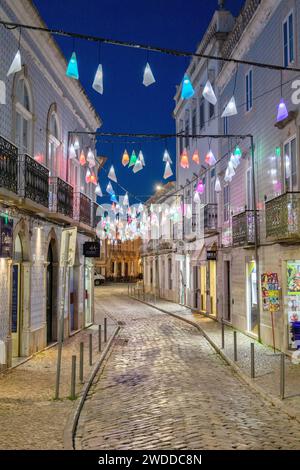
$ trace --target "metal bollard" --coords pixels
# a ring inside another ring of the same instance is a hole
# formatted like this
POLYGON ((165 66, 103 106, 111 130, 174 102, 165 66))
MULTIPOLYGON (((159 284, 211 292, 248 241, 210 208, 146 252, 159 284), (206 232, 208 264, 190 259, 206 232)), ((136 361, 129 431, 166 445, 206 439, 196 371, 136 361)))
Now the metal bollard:
POLYGON ((238 361, 237 352, 237 332, 235 331, 233 332, 234 336, 234 361, 236 362, 238 361))
POLYGON ((255 356, 254 347, 254 343, 251 343, 250 347, 251 347, 251 378, 254 379, 255 377, 255 356))
POLYGON ((225 326, 222 318, 221 322, 221 326, 222 330, 221 335, 222 333, 222 344, 221 348, 224 349, 225 345, 225 326))
POLYGON ((89 337, 89 364, 91 367, 92 363, 92 335, 90 332, 89 337))
POLYGON ((102 337, 101 336, 102 334, 101 325, 98 325, 98 350, 100 353, 101 349, 101 341, 102 337))
POLYGON ((79 371, 79 379, 81 384, 85 383, 84 382, 83 378, 84 374, 84 343, 82 342, 80 342, 80 354, 79 371))
POLYGON ((70 398, 73 400, 75 400, 76 396, 76 356, 74 355, 72 355, 71 375, 71 389, 70 398))
POLYGON ((105 316, 104 321, 104 341, 106 344, 107 340, 107 319, 105 316))
POLYGON ((281 353, 280 368, 280 397, 282 401, 285 397, 285 354, 283 353, 281 353))

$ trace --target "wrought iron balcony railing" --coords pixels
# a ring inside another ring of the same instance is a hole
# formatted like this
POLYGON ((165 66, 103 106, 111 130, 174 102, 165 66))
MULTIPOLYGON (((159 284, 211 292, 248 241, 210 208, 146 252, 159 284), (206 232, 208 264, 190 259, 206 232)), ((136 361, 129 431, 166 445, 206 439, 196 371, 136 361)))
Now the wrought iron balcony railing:
POLYGON ((17 147, 12 144, 8 141, 0 136, 0 188, 4 188, 13 192, 17 194, 18 186, 18 151, 17 147))
POLYGON ((49 208, 51 212, 59 213, 69 217, 73 219, 73 187, 62 179, 58 177, 49 177, 49 208))
POLYGON ((82 193, 79 192, 74 194, 74 219, 87 225, 92 226, 92 220, 91 203, 92 203, 91 199, 82 193))
POLYGON ((95 228, 96 228, 99 221, 100 221, 100 217, 98 216, 97 215, 97 211, 99 207, 99 204, 95 203, 97 202, 92 202, 92 218, 93 224, 91 225, 95 228))
POLYGON ((218 215, 217 204, 206 204, 204 207, 204 231, 206 232, 210 232, 217 231, 218 229, 218 215))
MULTIPOLYGON (((250 210, 246 210, 246 211, 236 215, 232 217, 232 242, 233 246, 250 246, 255 244, 255 211, 250 210)), ((259 226, 259 215, 257 210, 256 217, 257 215, 258 228, 259 226)))
POLYGON ((49 200, 49 170, 43 165, 33 159, 33 158, 26 154, 22 154, 24 155, 19 155, 19 194, 23 197, 35 202, 48 208, 49 200))
POLYGON ((300 192, 287 192, 265 203, 266 214, 266 238, 271 241, 298 240, 300 239, 300 192))

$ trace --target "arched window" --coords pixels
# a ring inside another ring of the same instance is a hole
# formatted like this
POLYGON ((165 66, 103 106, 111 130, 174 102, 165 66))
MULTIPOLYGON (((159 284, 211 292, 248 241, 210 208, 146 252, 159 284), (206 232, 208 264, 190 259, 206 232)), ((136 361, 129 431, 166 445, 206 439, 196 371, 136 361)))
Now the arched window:
POLYGON ((22 242, 21 238, 19 234, 17 234, 14 244, 14 260, 17 261, 22 261, 23 259, 23 249, 22 242))
POLYGON ((60 143, 59 129, 58 118, 56 110, 56 106, 54 103, 50 108, 48 115, 47 136, 48 134, 47 153, 47 165, 50 171, 50 176, 59 176, 60 170, 59 172, 58 152, 61 142, 60 143))
POLYGON ((33 107, 32 96, 29 84, 27 80, 23 75, 18 80, 16 84, 15 93, 15 114, 16 118, 15 127, 15 137, 16 145, 18 146, 21 153, 25 153, 32 154, 32 146, 33 136, 32 132, 33 128, 33 107))

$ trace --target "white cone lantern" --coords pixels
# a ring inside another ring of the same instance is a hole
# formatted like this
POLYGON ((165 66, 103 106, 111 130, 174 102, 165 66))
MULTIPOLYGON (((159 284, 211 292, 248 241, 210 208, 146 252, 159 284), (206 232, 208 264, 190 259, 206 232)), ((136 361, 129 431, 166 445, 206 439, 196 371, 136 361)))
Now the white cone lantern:
POLYGON ((167 149, 165 149, 163 157, 163 161, 166 162, 170 162, 168 163, 172 164, 172 161, 169 153, 167 149))
POLYGON ((237 111, 236 102, 234 96, 232 96, 230 100, 224 110, 222 114, 222 118, 227 117, 233 116, 239 113, 237 111))
POLYGON ((173 174, 171 167, 169 162, 167 161, 165 166, 165 170, 164 173, 163 178, 166 179, 172 176, 173 174))
POLYGON ((18 50, 12 62, 8 72, 7 75, 8 76, 10 75, 18 72, 21 71, 22 68, 21 63, 21 57, 20 50, 18 50))
POLYGON ((221 185, 219 177, 217 177, 215 183, 215 188, 214 188, 217 193, 221 192, 221 185))
POLYGON ((75 159, 76 157, 76 153, 75 148, 73 144, 71 144, 69 148, 69 158, 71 159, 75 159))
POLYGON ((108 178, 117 183, 117 180, 115 172, 113 165, 111 165, 108 175, 108 178))
POLYGON ((217 103, 217 99, 214 92, 213 88, 210 81, 208 79, 203 90, 202 96, 210 103, 213 105, 214 105, 217 103))
POLYGON ((138 158, 141 162, 143 166, 145 166, 145 162, 144 158, 143 153, 141 150, 138 155, 138 158))
POLYGON ((198 191, 196 191, 194 195, 194 199, 193 197, 194 202, 198 204, 199 203, 201 202, 200 196, 198 191))
POLYGON ((103 71, 102 64, 99 64, 95 75, 92 87, 95 91, 101 94, 103 94, 103 71))
POLYGON ((95 189, 95 193, 97 196, 102 197, 103 195, 101 188, 99 183, 98 183, 95 189))
POLYGON ((229 161, 228 164, 225 174, 224 180, 227 182, 231 182, 232 179, 235 174, 235 170, 234 169, 231 161, 229 161))
POLYGON ((137 160, 133 168, 133 173, 136 173, 143 169, 143 166, 141 161, 139 160, 141 159, 137 159, 137 160))
POLYGON ((112 194, 114 193, 113 188, 110 182, 109 182, 106 188, 107 193, 112 194))
POLYGON ((123 199, 123 206, 129 206, 129 201, 128 194, 127 191, 123 199))
POLYGON ((147 63, 144 72, 143 81, 143 85, 147 87, 148 86, 154 83, 155 83, 155 79, 150 66, 148 62, 147 63))

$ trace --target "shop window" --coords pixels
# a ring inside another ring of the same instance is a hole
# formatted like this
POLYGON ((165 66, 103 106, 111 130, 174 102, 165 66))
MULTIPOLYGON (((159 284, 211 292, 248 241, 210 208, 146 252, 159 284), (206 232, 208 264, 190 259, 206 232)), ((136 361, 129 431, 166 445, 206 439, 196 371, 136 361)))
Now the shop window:
POLYGON ((285 187, 286 191, 296 191, 298 188, 297 165, 297 155, 296 142, 296 138, 293 138, 284 144, 284 157, 285 179, 285 187))

